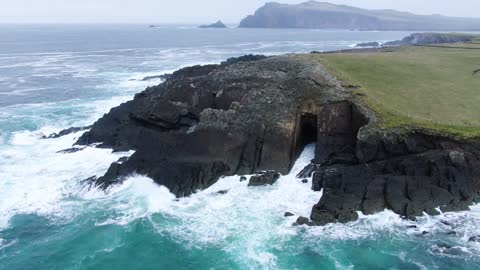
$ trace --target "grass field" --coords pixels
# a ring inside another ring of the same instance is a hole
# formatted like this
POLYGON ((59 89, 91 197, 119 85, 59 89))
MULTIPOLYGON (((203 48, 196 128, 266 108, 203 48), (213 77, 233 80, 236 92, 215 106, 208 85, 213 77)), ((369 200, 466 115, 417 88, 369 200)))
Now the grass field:
POLYGON ((344 82, 359 87, 352 91, 358 95, 373 109, 380 115, 380 125, 385 128, 412 125, 460 135, 464 137, 480 137, 480 72, 474 75, 474 71, 480 69, 480 44, 471 43, 467 44, 448 44, 453 48, 435 47, 401 47, 391 52, 311 54, 324 64, 326 68, 344 82), (467 47, 472 49, 458 48, 454 47, 467 47))

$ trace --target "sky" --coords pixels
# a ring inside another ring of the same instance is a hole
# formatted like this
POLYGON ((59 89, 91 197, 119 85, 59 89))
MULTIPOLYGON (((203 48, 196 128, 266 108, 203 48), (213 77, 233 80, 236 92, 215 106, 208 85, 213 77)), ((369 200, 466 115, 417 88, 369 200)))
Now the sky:
MULTIPOLYGON (((237 23, 245 16, 251 14, 258 8, 268 1, 262 0, 0 0, 0 23, 209 23, 219 20, 229 23, 237 23)), ((467 17, 480 17, 480 0, 324 0, 332 3, 348 5, 371 9, 393 9, 421 14, 438 14, 467 17)), ((280 0, 276 2, 294 4, 303 2, 306 0, 280 0)))

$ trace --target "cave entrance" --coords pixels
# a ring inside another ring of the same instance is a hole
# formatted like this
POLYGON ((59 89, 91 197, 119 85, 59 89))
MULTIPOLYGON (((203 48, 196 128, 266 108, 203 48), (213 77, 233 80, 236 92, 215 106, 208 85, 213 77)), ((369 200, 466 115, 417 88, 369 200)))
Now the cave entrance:
POLYGON ((294 161, 297 159, 304 149, 306 145, 317 142, 318 136, 318 116, 314 114, 309 113, 305 113, 300 116, 299 122, 297 124, 297 132, 296 141, 294 149, 294 161))

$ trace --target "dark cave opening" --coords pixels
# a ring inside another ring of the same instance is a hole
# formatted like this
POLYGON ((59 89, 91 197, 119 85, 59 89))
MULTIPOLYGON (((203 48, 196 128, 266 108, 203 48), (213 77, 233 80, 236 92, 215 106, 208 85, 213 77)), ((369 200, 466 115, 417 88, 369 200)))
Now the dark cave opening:
POLYGON ((295 155, 293 160, 295 161, 302 152, 306 145, 317 142, 318 136, 318 116, 313 114, 307 113, 301 114, 301 116, 297 125, 297 132, 294 154, 295 155))

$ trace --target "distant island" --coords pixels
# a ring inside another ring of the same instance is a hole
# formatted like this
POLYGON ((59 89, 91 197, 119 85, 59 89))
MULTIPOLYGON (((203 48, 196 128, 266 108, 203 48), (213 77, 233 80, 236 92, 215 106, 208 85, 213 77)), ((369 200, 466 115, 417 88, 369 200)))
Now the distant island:
POLYGON ((439 15, 420 15, 392 10, 369 10, 343 5, 337 5, 326 2, 311 1, 295 5, 282 4, 273 2, 267 3, 252 15, 248 16, 241 21, 239 27, 244 28, 295 28, 328 29, 368 30, 401 31, 480 31, 480 18, 466 18, 450 17, 439 15))
POLYGON ((215 23, 208 25, 202 25, 198 27, 200 28, 227 28, 227 26, 220 20, 215 23))

